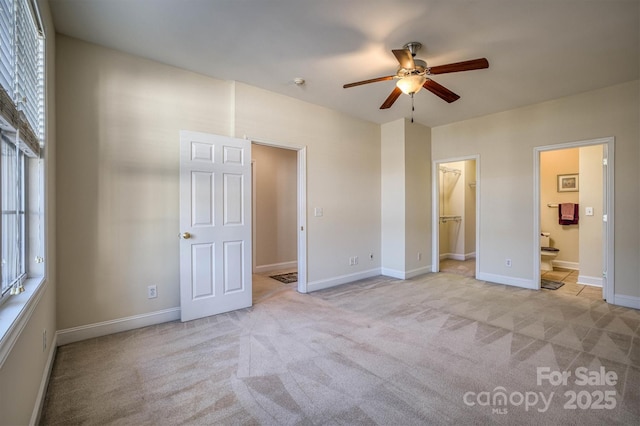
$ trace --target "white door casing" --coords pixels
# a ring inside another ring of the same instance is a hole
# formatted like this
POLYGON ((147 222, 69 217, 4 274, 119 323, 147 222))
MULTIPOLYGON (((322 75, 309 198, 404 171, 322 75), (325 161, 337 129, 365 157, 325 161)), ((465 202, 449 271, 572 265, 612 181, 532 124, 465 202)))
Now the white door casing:
POLYGON ((250 141, 197 132, 180 131, 180 286, 181 320, 187 321, 252 306, 251 178, 251 145, 250 141))

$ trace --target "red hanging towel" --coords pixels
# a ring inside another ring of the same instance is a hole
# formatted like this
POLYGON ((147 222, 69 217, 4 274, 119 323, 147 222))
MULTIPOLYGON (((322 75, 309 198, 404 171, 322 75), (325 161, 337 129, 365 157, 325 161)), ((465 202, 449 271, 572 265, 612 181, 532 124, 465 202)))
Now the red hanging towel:
POLYGON ((565 220, 573 221, 574 217, 574 210, 575 208, 573 203, 563 203, 559 205, 560 213, 560 219, 565 220))
POLYGON ((564 204, 559 204, 558 208, 559 216, 559 225, 577 225, 579 222, 579 204, 569 203, 562 203, 564 204), (569 216, 568 214, 565 216, 566 211, 571 212, 571 207, 573 210, 573 219, 564 219, 564 217, 569 216))

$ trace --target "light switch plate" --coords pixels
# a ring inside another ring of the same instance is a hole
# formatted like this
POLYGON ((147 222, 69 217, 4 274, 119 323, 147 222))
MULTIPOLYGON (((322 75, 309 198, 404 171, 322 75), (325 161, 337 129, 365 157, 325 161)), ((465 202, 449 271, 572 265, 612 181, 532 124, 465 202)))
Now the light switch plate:
POLYGON ((585 210, 585 215, 588 216, 593 216, 594 214, 593 207, 586 207, 585 210))
POLYGON ((317 207, 314 210, 314 216, 317 217, 322 217, 323 215, 323 208, 317 207))

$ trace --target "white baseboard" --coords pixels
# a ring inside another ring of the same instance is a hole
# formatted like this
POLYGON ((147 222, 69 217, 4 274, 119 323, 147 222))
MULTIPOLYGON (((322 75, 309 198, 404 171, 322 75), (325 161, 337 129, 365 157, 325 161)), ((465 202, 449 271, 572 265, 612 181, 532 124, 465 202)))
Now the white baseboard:
POLYGON ((407 277, 404 279, 408 279, 416 277, 427 273, 431 273, 432 271, 432 265, 428 265, 428 266, 421 267, 413 270, 407 271, 405 275, 407 277))
POLYGON ((381 274, 385 276, 403 280, 409 279, 417 276, 432 272, 432 265, 427 265, 429 266, 422 267, 412 270, 408 271, 404 271, 396 270, 388 268, 382 268, 381 274))
POLYGON ((479 280, 495 283, 530 289, 539 289, 532 279, 525 279, 513 277, 494 274, 484 273, 480 272, 475 279, 479 280))
POLYGON ((406 279, 406 275, 404 271, 397 270, 389 268, 381 268, 381 275, 389 277, 403 280, 406 279))
POLYGON ((261 265, 256 265, 255 269, 254 269, 253 273, 260 274, 275 272, 291 269, 297 268, 298 264, 297 260, 285 262, 275 264, 261 265))
POLYGON ((159 311, 112 320, 65 329, 57 331, 57 344, 60 346, 88 339, 130 330, 180 319, 180 307, 159 311))
POLYGON ((594 277, 579 275, 577 280, 577 284, 587 285, 591 286, 600 287, 600 289, 603 285, 603 281, 601 277, 594 277))
POLYGON ((57 348, 57 334, 54 334, 52 339, 43 374, 30 421, 28 425, 36 425, 40 424, 40 419, 43 406, 50 377, 57 348))
POLYGON ((577 262, 573 262, 558 260, 553 260, 552 263, 553 266, 572 270, 579 270, 579 263, 577 262))
POLYGON ((461 261, 467 260, 464 254, 450 253, 447 258, 449 259, 461 261))
POLYGON ((376 276, 381 275, 380 268, 376 268, 368 270, 359 272, 321 280, 307 283, 307 291, 310 292, 316 291, 344 284, 363 279, 372 277, 376 276))
POLYGON ((455 260, 464 261, 475 258, 475 252, 464 254, 452 253, 440 254, 439 256, 440 260, 444 260, 449 259, 455 260))
POLYGON ((640 309, 640 297, 629 296, 625 295, 614 294, 613 304, 629 308, 640 309))

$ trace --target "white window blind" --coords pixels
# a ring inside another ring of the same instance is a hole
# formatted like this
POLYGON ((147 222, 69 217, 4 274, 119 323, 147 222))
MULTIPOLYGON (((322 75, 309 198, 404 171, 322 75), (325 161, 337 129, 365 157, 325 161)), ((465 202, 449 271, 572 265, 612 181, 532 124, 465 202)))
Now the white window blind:
POLYGON ((15 30, 15 7, 14 0, 0 0, 0 84, 12 98, 14 94, 14 83, 15 57, 14 51, 15 30))
POLYGON ((21 142, 29 147, 30 151, 37 155, 44 137, 44 40, 42 27, 38 12, 33 0, 0 0, 0 56, 2 62, 0 69, 0 114, 6 123, 14 130, 20 130, 21 142))
POLYGON ((40 138, 43 133, 41 127, 42 122, 41 107, 43 98, 41 45, 42 41, 37 26, 35 17, 27 0, 15 0, 17 5, 16 12, 16 101, 19 110, 23 112, 34 133, 40 138))

